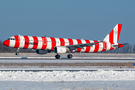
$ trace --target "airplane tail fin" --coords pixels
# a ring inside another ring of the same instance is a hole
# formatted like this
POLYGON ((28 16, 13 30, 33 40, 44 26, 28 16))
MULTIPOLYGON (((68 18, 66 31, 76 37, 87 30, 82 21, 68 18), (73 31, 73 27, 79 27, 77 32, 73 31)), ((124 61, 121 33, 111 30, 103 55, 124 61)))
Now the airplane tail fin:
POLYGON ((105 37, 103 41, 110 42, 112 44, 117 44, 119 40, 120 32, 121 32, 122 24, 117 24, 109 34, 105 37))

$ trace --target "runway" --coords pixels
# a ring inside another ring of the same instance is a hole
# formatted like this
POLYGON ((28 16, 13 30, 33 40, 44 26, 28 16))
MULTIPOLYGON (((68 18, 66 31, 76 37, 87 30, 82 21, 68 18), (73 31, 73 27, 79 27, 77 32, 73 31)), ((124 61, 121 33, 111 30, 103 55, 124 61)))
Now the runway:
POLYGON ((115 70, 119 71, 128 70, 135 70, 133 64, 134 66, 135 60, 135 55, 133 54, 104 54, 100 53, 88 54, 72 54, 75 56, 71 59, 66 58, 68 57, 63 57, 67 54, 63 54, 61 55, 62 57, 61 59, 55 59, 55 53, 44 55, 38 55, 34 53, 21 53, 21 54, 17 56, 12 53, 0 53, 0 70, 2 71, 6 70, 4 71, 31 71, 35 72, 42 71, 59 71, 63 70, 68 71, 96 71, 100 69, 107 70, 115 70))
POLYGON ((34 72, 45 71, 68 71, 72 72, 83 71, 96 71, 100 69, 107 71, 110 70, 119 71, 123 71, 127 70, 127 71, 131 70, 135 70, 134 66, 133 65, 135 62, 135 60, 120 60, 116 59, 112 60, 102 60, 98 59, 94 60, 70 60, 66 59, 62 60, 52 60, 54 59, 50 60, 46 59, 47 60, 39 59, 32 59, 34 60, 30 59, 13 59, 13 58, 11 59, 7 58, 9 59, 3 58, 5 59, 0 59, 0 71, 24 71, 28 72, 30 71, 34 72))
MULTIPOLYGON (((135 54, 128 54, 122 53, 124 54, 110 53, 80 53, 82 54, 78 53, 72 53, 73 57, 72 59, 68 59, 67 56, 67 54, 59 54, 61 55, 61 59, 59 60, 135 60, 135 54)), ((54 53, 50 53, 41 55, 34 53, 21 53, 18 55, 17 56, 13 53, 0 53, 0 59, 8 59, 6 60, 12 59, 16 60, 17 59, 24 59, 25 61, 25 59, 29 60, 27 59, 32 60, 56 60, 55 57, 56 54, 54 53)))
POLYGON ((96 58, 91 57, 93 58, 85 57, 74 57, 71 59, 66 58, 68 57, 63 57, 59 59, 55 59, 54 57, 0 57, 0 60, 135 60, 135 58, 116 58, 112 57, 114 58, 110 57, 104 58, 100 58, 94 57, 96 58))

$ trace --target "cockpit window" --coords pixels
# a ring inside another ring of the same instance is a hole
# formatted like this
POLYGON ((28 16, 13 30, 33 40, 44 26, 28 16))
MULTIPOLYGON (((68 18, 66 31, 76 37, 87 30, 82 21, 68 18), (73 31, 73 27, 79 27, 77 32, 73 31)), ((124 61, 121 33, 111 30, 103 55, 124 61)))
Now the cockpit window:
POLYGON ((14 38, 10 38, 7 40, 16 40, 14 38))

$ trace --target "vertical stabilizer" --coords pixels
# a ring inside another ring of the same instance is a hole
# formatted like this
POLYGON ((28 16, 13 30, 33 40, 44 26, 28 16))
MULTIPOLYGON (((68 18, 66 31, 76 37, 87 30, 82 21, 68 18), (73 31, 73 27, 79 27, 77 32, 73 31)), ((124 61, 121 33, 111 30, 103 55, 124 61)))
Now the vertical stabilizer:
POLYGON ((122 24, 117 24, 110 33, 111 34, 109 34, 105 37, 103 41, 110 42, 112 44, 117 44, 119 40, 120 32, 121 32, 122 24))

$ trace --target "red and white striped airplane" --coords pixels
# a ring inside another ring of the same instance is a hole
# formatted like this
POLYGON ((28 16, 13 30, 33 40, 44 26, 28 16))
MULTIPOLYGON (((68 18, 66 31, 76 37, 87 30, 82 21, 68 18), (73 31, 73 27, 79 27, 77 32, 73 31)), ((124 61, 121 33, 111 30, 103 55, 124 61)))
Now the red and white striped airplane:
POLYGON ((61 38, 45 37, 28 36, 24 36, 20 35, 9 37, 9 39, 5 40, 3 43, 4 45, 9 47, 18 48, 16 55, 18 55, 18 52, 20 48, 25 49, 35 49, 37 54, 46 54, 50 52, 51 51, 56 51, 54 52, 58 55, 55 56, 56 59, 60 59, 60 53, 70 53, 67 56, 69 59, 73 57, 71 53, 74 52, 83 52, 87 53, 92 52, 101 52, 109 50, 111 50, 122 47, 126 44, 122 44, 118 43, 119 38, 122 26, 122 24, 117 24, 111 32, 105 37, 103 41, 93 40, 74 39, 61 38))

